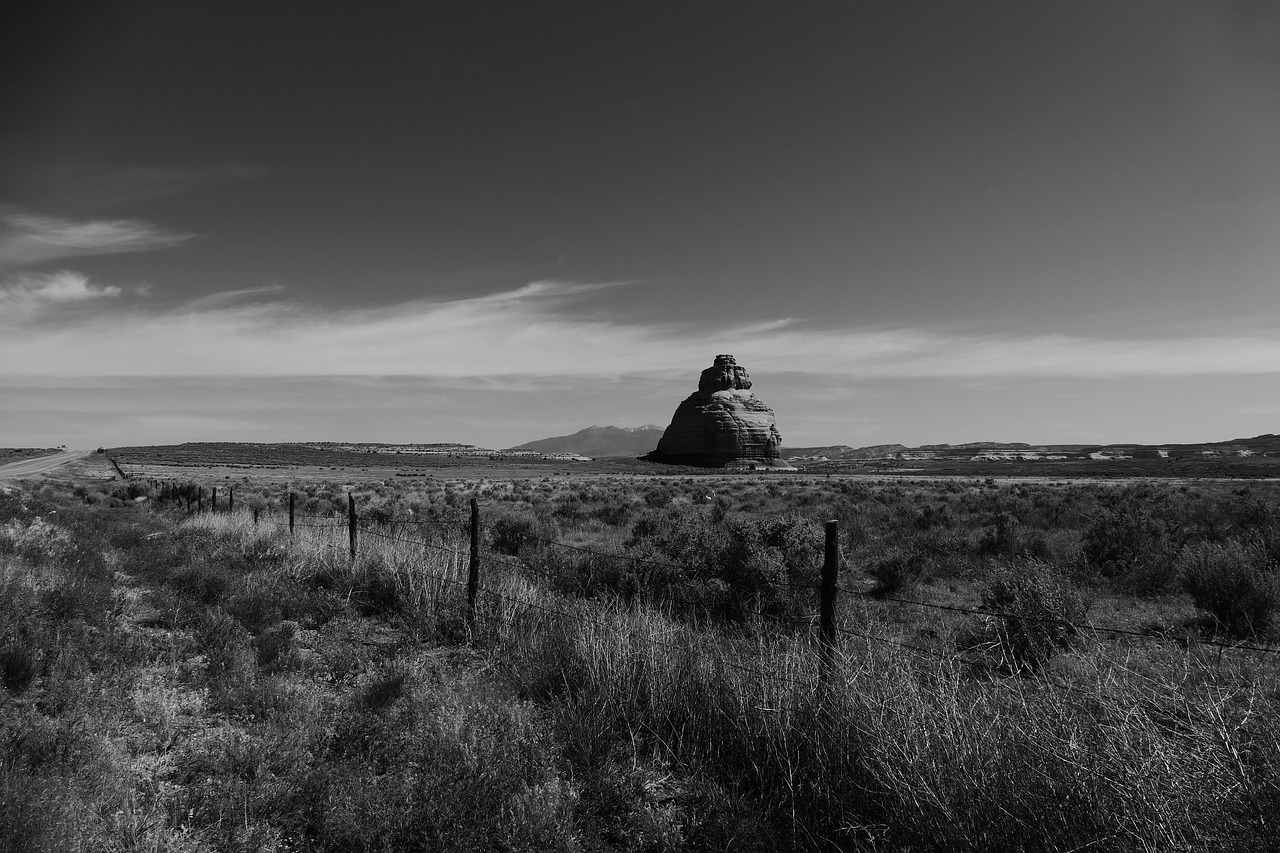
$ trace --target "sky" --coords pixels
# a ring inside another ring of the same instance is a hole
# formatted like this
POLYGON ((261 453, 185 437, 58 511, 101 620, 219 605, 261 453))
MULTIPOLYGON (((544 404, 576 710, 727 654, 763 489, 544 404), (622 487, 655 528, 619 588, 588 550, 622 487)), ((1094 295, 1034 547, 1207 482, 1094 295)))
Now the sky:
POLYGON ((92 447, 208 441, 454 441, 502 448, 595 425, 665 424, 718 353, 733 353, 774 411, 786 446, 1004 442, 1207 442, 1280 431, 1280 7, 1269 0, 1073 0, 1069 2, 631 2, 301 3, 50 2, 9 14, 0 42, 0 445, 92 447))

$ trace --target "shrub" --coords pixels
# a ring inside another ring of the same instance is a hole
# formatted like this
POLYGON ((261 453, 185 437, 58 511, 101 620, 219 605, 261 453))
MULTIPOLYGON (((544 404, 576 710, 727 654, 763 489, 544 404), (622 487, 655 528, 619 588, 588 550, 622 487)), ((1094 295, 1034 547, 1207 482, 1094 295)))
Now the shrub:
POLYGON ((490 526, 490 547, 497 552, 515 556, 521 555, 521 550, 541 540, 555 541, 558 537, 558 530, 553 522, 544 519, 535 514, 526 512, 500 515, 490 526))
POLYGON ((28 647, 10 644, 0 650, 0 681, 6 689, 15 694, 19 694, 26 690, 36 676, 38 667, 34 652, 28 647))
POLYGON ((756 527, 744 523, 735 527, 716 560, 720 575, 727 587, 722 609, 723 616, 731 621, 741 621, 753 610, 774 611, 784 590, 786 579, 786 563, 779 549, 769 546, 760 535, 756 527))
POLYGON ((397 700, 404 692, 406 677, 403 672, 395 672, 375 679, 358 692, 357 705, 364 710, 375 712, 387 707, 397 700))
POLYGON ((699 516, 674 510, 665 511, 649 510, 637 518, 624 545, 627 550, 647 546, 660 553, 670 561, 686 565, 693 571, 707 571, 714 562, 714 555, 725 547, 726 530, 721 526, 710 526, 699 516))
POLYGON ((1157 516, 1149 509, 1133 503, 1128 503, 1104 510, 1091 519, 1083 534, 1082 550, 1085 559, 1100 573, 1109 579, 1158 575, 1173 563, 1181 544, 1174 544, 1173 535, 1176 527, 1171 521, 1157 516))
POLYGON ((222 606, 251 632, 257 634, 283 620, 291 620, 309 628, 321 625, 346 606, 337 596, 326 594, 319 590, 333 586, 345 575, 335 566, 319 566, 314 574, 298 580, 279 573, 257 572, 242 575, 221 602, 222 606))
POLYGON ((1009 512, 1000 512, 995 518, 992 524, 985 529, 977 545, 978 553, 986 555, 997 555, 1011 557, 1016 556, 1018 552, 1019 529, 1020 525, 1016 516, 1009 512))
POLYGON ((251 633, 257 634, 285 617, 282 604, 287 594, 272 583, 272 578, 260 578, 254 575, 247 575, 236 584, 234 592, 230 594, 221 602, 224 609, 251 633))
POLYGON ((255 641, 258 664, 269 672, 275 672, 298 668, 301 664, 296 636, 299 625, 291 620, 283 620, 275 626, 260 632, 255 641))
POLYGON ((1000 565, 994 572, 982 603, 984 609, 1008 615, 999 617, 985 617, 977 633, 966 638, 962 645, 980 649, 995 659, 999 666, 1015 673, 1038 669, 1059 653, 1072 647, 1078 636, 1077 623, 1083 621, 1088 608, 1081 593, 1051 565, 1034 559, 1027 559, 1000 565))
POLYGON ((559 520, 567 524, 573 524, 582 520, 584 513, 582 501, 577 495, 569 494, 562 499, 555 507, 552 513, 559 520))
POLYGON ((238 621, 217 607, 206 611, 195 628, 196 642, 206 656, 205 678, 213 705, 219 707, 234 707, 242 703, 251 691, 256 679, 256 656, 251 647, 251 638, 238 621))
POLYGON ((609 500, 590 512, 591 517, 596 519, 609 526, 620 527, 627 525, 631 520, 634 514, 631 505, 623 502, 609 500))
POLYGON ((207 563, 195 563, 178 568, 169 576, 169 585, 202 604, 213 605, 222 600, 231 584, 232 578, 230 574, 225 568, 207 563))
POLYGON ((788 572, 793 580, 814 580, 824 558, 825 540, 824 530, 818 524, 804 517, 789 514, 778 517, 767 518, 756 522, 760 537, 765 544, 779 550, 788 572))
MULTIPOLYGON (((1027 528, 1015 513, 1008 511, 997 513, 990 526, 984 529, 975 546, 975 551, 981 555, 1012 558, 1021 557, 1033 557, 1041 560, 1049 557, 1050 547, 1044 531, 1027 528)), ((939 532, 928 526, 925 530, 939 532)))
POLYGON ((102 578, 88 577, 78 577, 42 591, 40 597, 41 606, 54 621, 63 622, 77 618, 90 623, 100 623, 115 605, 110 582, 102 578))
POLYGON ((893 549, 887 555, 869 565, 868 572, 878 583, 871 594, 878 596, 893 596, 910 589, 919 584, 927 581, 932 574, 934 563, 928 554, 918 550, 893 549))
POLYGON ((1198 606, 1213 617, 1219 631, 1234 638, 1251 638, 1267 632, 1274 625, 1280 602, 1280 575, 1275 564, 1269 561, 1264 547, 1257 543, 1246 544, 1233 540, 1222 543, 1203 543, 1185 553, 1180 561, 1185 587, 1198 606))
POLYGON ((389 503, 377 503, 365 508, 363 515, 371 522, 378 525, 390 525, 395 517, 395 509, 393 505, 389 503))
POLYGON ((643 498, 646 504, 650 507, 655 509, 659 509, 667 507, 676 495, 675 491, 669 487, 665 486, 654 486, 645 491, 643 498))

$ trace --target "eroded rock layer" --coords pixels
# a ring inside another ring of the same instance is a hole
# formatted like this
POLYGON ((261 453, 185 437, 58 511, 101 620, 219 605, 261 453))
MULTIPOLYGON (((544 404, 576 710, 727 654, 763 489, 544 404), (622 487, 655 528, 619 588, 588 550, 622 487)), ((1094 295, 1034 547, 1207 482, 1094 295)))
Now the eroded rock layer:
POLYGON ((738 366, 732 355, 718 355, 713 365, 702 372, 698 390, 680 404, 651 458, 657 461, 716 467, 739 462, 785 466, 780 460, 781 435, 778 430, 774 412, 750 391, 752 384, 745 368, 738 366))

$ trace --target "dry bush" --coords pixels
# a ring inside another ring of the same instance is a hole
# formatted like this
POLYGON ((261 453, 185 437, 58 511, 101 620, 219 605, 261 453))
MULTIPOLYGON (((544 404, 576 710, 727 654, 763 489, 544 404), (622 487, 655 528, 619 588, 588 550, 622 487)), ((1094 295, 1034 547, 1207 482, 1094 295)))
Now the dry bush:
POLYGON ((1198 606, 1213 618, 1216 630, 1230 637, 1243 639, 1261 636, 1271 631, 1275 624, 1280 606, 1280 568, 1270 560, 1266 548, 1259 543, 1244 543, 1234 540, 1215 544, 1203 543, 1188 550, 1179 561, 1186 589, 1198 606))
POLYGON ((908 548, 894 548, 889 550, 867 567, 867 572, 877 583, 871 594, 879 597, 896 596, 908 593, 918 585, 928 582, 934 574, 935 564, 930 555, 922 551, 908 548))
POLYGON ((962 641, 962 647, 978 650, 1004 670, 1019 673, 1036 670, 1047 664, 1052 658, 1076 645, 1079 635, 1078 625, 1084 622, 1088 607, 1083 595, 1066 576, 1050 564, 1028 559, 999 564, 992 573, 982 604, 982 609, 1008 615, 996 617, 982 617, 977 626, 962 641))

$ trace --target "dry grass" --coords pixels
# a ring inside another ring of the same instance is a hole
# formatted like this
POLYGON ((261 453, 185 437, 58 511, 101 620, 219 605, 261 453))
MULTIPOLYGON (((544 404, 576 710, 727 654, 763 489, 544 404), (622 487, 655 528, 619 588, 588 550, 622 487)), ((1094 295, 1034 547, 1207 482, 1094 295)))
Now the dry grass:
MULTIPOLYGON (((1083 634, 1037 666, 1013 676, 954 650, 975 619, 846 596, 839 654, 825 673, 809 630, 691 619, 688 609, 658 606, 647 596, 611 597, 589 583, 557 584, 520 566, 550 567, 549 545, 516 558, 487 552, 475 619, 466 611, 467 542, 456 523, 364 530, 352 561, 344 526, 287 528, 286 518, 263 504, 257 526, 249 510, 171 520, 140 508, 113 515, 89 495, 24 494, 3 503, 0 538, 0 727, 0 850, 288 851, 425 849, 810 850, 1259 850, 1280 848, 1280 687, 1277 656, 1133 638, 1083 634)), ((1071 532, 1088 522, 1063 491, 1054 505, 1032 491, 992 508, 1024 519, 964 531, 992 495, 975 485, 962 491, 867 491, 846 554, 870 557, 888 546, 929 548, 943 569, 913 594, 973 605, 988 578, 971 573, 1035 561, 1071 578, 1071 532), (1048 528, 1035 519, 1055 514, 1076 526, 1048 528), (980 556, 990 538, 1001 553, 980 556)), ((556 534, 571 544, 626 554, 628 536, 593 512, 607 501, 627 502, 643 518, 643 499, 620 484, 543 488, 492 483, 486 493, 540 519, 558 518, 556 534), (557 497, 573 492, 577 503, 557 514, 557 497)), ((787 492, 730 482, 731 505, 786 506, 787 492)), ((815 483, 814 512, 836 514, 837 489, 815 483)), ((392 509, 411 499, 425 516, 433 496, 378 494, 392 509)), ((785 567, 765 536, 750 565, 785 567)), ((848 581, 870 588, 871 578, 854 571, 848 581)), ((713 525, 714 502, 697 509, 713 525)))

